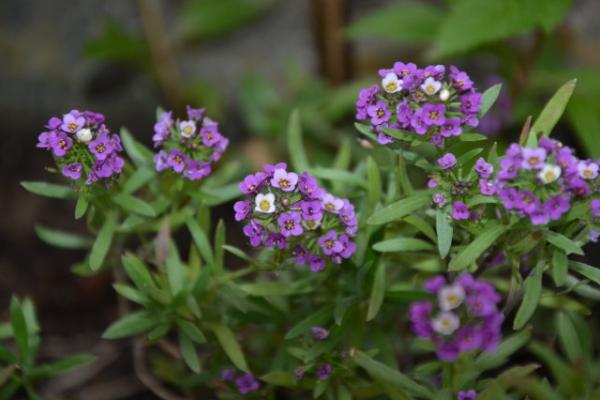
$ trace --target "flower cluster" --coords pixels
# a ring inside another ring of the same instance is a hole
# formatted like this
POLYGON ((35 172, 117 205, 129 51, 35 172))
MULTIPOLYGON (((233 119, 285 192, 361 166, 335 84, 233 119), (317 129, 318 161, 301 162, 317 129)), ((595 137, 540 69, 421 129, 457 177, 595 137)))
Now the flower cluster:
POLYGON ((501 299, 493 286, 487 282, 476 279, 467 273, 463 273, 449 285, 443 276, 437 276, 425 282, 425 290, 435 296, 437 301, 426 301, 413 303, 410 308, 410 318, 414 332, 419 337, 429 339, 436 345, 438 359, 445 361, 453 361, 462 353, 480 350, 487 351, 493 351, 501 339, 501 325, 503 321, 503 314, 497 310, 497 306, 501 299))
POLYGON ((118 154, 123 150, 119 136, 111 133, 104 123, 105 117, 101 114, 89 111, 72 110, 61 117, 52 117, 45 126, 47 130, 39 135, 37 147, 47 150, 52 152, 57 166, 64 176, 74 181, 81 181, 88 185, 98 181, 108 184, 121 173, 125 162, 118 154))
POLYGON ((358 121, 368 121, 378 133, 378 142, 383 145, 393 142, 393 138, 385 134, 382 128, 392 128, 410 132, 425 137, 437 146, 442 147, 446 138, 460 135, 466 126, 475 127, 479 124, 478 116, 482 103, 482 96, 475 88, 473 82, 467 74, 451 65, 448 72, 444 65, 431 65, 421 69, 412 63, 396 62, 391 69, 383 69, 378 72, 382 80, 380 85, 374 85, 360 91, 356 106, 357 110, 356 117, 358 121))
POLYGON ((266 165, 263 171, 247 176, 240 184, 240 189, 247 199, 234 203, 235 217, 236 221, 247 221, 242 232, 248 237, 252 246, 256 247, 261 245, 286 251, 294 256, 296 263, 309 266, 312 271, 319 271, 325 268, 327 259, 336 264, 351 257, 357 247, 351 239, 357 232, 357 220, 353 205, 346 199, 336 198, 318 186, 316 180, 306 172, 299 175, 288 171, 285 163, 274 165, 266 165))
POLYGON ((523 147, 515 143, 509 146, 505 154, 500 161, 499 170, 497 175, 498 197, 501 201, 505 209, 521 217, 527 217, 532 225, 544 225, 557 220, 570 210, 572 201, 578 198, 586 198, 596 190, 599 166, 597 161, 577 159, 572 149, 555 140, 542 138, 537 148, 523 147))
POLYGON ((173 120, 171 111, 161 113, 154 127, 154 133, 153 140, 155 148, 162 148, 154 157, 155 166, 157 171, 170 169, 190 180, 199 180, 211 174, 213 163, 219 160, 229 144, 229 140, 219 133, 218 123, 205 116, 204 109, 195 109, 187 106, 187 120, 173 120))
POLYGON ((473 169, 473 173, 469 173, 464 177, 454 170, 457 163, 456 157, 451 153, 446 153, 436 161, 441 170, 440 175, 436 175, 431 177, 428 182, 428 187, 436 190, 432 197, 433 203, 438 207, 442 208, 448 206, 450 209, 450 214, 453 220, 459 221, 466 220, 475 220, 479 218, 479 214, 475 209, 470 209, 467 205, 468 200, 477 198, 474 196, 493 196, 496 192, 496 184, 492 178, 494 171, 494 166, 480 157, 476 162, 473 169))
POLYGON ((225 368, 221 373, 221 378, 226 382, 230 382, 234 383, 241 394, 245 395, 252 392, 257 391, 261 386, 252 373, 246 372, 236 376, 236 371, 232 368, 225 368))

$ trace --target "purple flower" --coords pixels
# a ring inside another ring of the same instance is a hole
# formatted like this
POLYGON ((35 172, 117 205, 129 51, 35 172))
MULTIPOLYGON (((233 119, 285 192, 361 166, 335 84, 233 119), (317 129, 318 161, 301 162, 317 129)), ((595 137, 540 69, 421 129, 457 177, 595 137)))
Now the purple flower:
POLYGON ((594 243, 597 243, 599 238, 600 238, 600 233, 598 230, 594 229, 590 229, 588 236, 589 240, 594 243))
POLYGON ((303 380, 305 371, 300 367, 296 367, 294 371, 294 375, 297 381, 303 380))
POLYGON ((82 169, 82 165, 78 162, 74 162, 65 165, 62 170, 62 174, 67 177, 73 180, 77 180, 81 177, 82 169))
POLYGON ((273 177, 271 181, 272 186, 280 189, 286 192, 290 192, 294 190, 298 181, 298 175, 292 172, 288 173, 285 169, 276 169, 274 172, 273 177))
POLYGON ((461 106, 461 110, 465 113, 470 114, 475 114, 479 113, 481 107, 482 101, 481 94, 477 93, 470 93, 460 97, 461 106))
POLYGON ((246 176, 239 186, 241 192, 245 194, 249 194, 253 193, 258 190, 264 181, 265 177, 265 173, 259 172, 257 174, 251 175, 246 176))
POLYGON ((186 107, 186 111, 189 119, 195 120, 197 121, 201 120, 204 115, 205 109, 203 108, 192 108, 191 106, 187 105, 186 107))
POLYGON ((245 236, 249 238, 250 243, 253 247, 257 247, 262 243, 264 234, 264 229, 257 220, 251 220, 248 224, 243 227, 243 232, 245 236))
POLYGON ((66 134, 60 132, 50 138, 50 145, 52 149, 54 155, 58 157, 62 157, 66 155, 69 150, 72 146, 73 142, 66 134))
POLYGON ((169 153, 167 160, 167 165, 172 168, 175 172, 180 173, 184 170, 188 161, 188 157, 180 151, 175 149, 169 153))
POLYGON ((518 192, 516 201, 515 208, 529 214, 536 210, 540 208, 541 204, 540 200, 531 192, 527 190, 523 190, 518 192))
POLYGON ((513 188, 510 188, 506 189, 502 189, 498 192, 498 196, 499 198, 503 203, 504 207, 508 210, 515 208, 516 208, 517 202, 517 198, 518 192, 513 188))
POLYGON ((533 225, 543 225, 547 224, 550 220, 550 216, 548 212, 542 209, 536 209, 536 210, 529 214, 530 220, 533 225))
POLYGON ((288 212, 280 215, 277 220, 280 230, 282 235, 286 237, 294 236, 298 236, 303 233, 303 229, 301 223, 301 216, 299 212, 288 212))
POLYGON ((496 185, 494 181, 489 181, 486 179, 480 179, 479 182, 479 186, 480 192, 482 195, 489 196, 494 195, 496 192, 496 185))
POLYGON ((287 241, 285 236, 279 233, 276 233, 270 232, 265 241, 265 247, 269 248, 273 248, 284 249, 287 247, 287 241))
POLYGON ((427 292, 434 294, 436 294, 442 287, 446 285, 446 280, 443 276, 439 275, 425 281, 423 286, 427 292))
POLYGON ((99 135, 95 140, 91 141, 88 145, 90 152, 94 155, 96 159, 100 161, 104 160, 111 154, 113 150, 113 146, 110 139, 108 135, 99 135))
POLYGON ((451 153, 447 153, 441 157, 437 160, 438 165, 444 170, 448 170, 453 168, 456 164, 456 157, 451 153))
POLYGON ((435 204, 439 207, 443 207, 446 203, 447 200, 445 195, 441 194, 443 193, 436 192, 433 196, 432 199, 435 204))
POLYGON ((456 343, 446 341, 442 341, 437 348, 436 354, 438 358, 442 361, 450 362, 455 361, 458 357, 460 351, 456 343))
POLYGON ((430 320, 430 316, 432 309, 432 303, 428 301, 426 302, 417 302, 410 305, 409 314, 413 331, 416 335, 422 338, 430 338, 433 334, 433 330, 431 326, 430 320))
POLYGON ((211 125, 206 126, 201 129, 200 134, 203 144, 208 147, 212 147, 219 143, 222 137, 219 132, 217 132, 217 124, 211 125))
POLYGON ((414 130, 416 134, 420 135, 424 135, 429 129, 430 125, 428 125, 423 117, 423 111, 424 110, 420 109, 413 113, 411 120, 411 126, 414 130))
POLYGON ((500 170, 497 175, 500 180, 509 180, 515 178, 518 174, 518 169, 521 162, 520 158, 505 157, 500 160, 500 170))
POLYGON ((469 210, 467 206, 461 201, 455 201, 452 206, 451 217, 455 220, 465 220, 469 219, 469 210))
POLYGON ((315 339, 322 341, 328 338, 330 333, 327 329, 320 327, 316 326, 312 326, 314 327, 311 327, 311 331, 315 339))
POLYGON ((480 331, 476 326, 468 325, 461 328, 456 334, 456 339, 460 352, 468 352, 474 350, 479 349, 482 343, 482 336, 480 331))
POLYGON ((476 161, 475 166, 475 170, 480 177, 485 179, 490 178, 493 172, 493 165, 491 164, 486 162, 483 158, 480 158, 476 161))
POLYGON ((73 134, 85 126, 85 118, 78 111, 74 110, 69 113, 64 115, 62 121, 61 129, 65 132, 73 134))
POLYGON ((107 159, 108 164, 112 170, 114 174, 120 174, 125 164, 125 160, 114 153, 107 159))
POLYGON ((95 176, 99 178, 108 178, 113 175, 113 171, 110 165, 106 160, 104 161, 96 160, 92 166, 93 170, 95 176))
POLYGON ((428 103, 423 106, 422 111, 422 116, 424 123, 430 126, 443 126, 445 122, 445 113, 446 109, 444 104, 434 104, 428 103))
POLYGON ((155 165, 156 171, 160 172, 168 168, 169 167, 168 162, 168 155, 166 151, 162 150, 157 153, 153 157, 155 165))
POLYGON ((450 78, 453 84, 455 89, 460 92, 463 92, 473 88, 473 83, 469 76, 464 72, 459 70, 454 66, 450 66, 450 78))
POLYGON ((303 172, 300 176, 298 182, 298 187, 301 193, 311 199, 319 199, 324 191, 318 187, 316 180, 306 172, 303 172))
POLYGON ((210 163, 193 160, 188 160, 187 167, 184 172, 184 177, 190 180, 199 180, 211 174, 212 168, 210 163))
POLYGON ((447 137, 456 136, 460 135, 462 131, 460 124, 460 118, 446 118, 444 123, 441 128, 440 132, 443 137, 447 137))
POLYGON ((324 260, 320 257, 316 255, 312 254, 314 255, 309 255, 308 259, 309 267, 312 272, 318 272, 324 269, 325 268, 325 264, 324 260))
POLYGON ((227 381, 231 381, 234 379, 235 375, 235 370, 232 368, 226 368, 222 370, 221 375, 222 380, 227 381))
POLYGON ((48 150, 52 149, 52 141, 56 136, 57 135, 55 131, 48 131, 46 132, 42 132, 38 137, 38 143, 35 147, 48 150))
POLYGON ((477 392, 475 390, 471 389, 472 390, 464 391, 460 391, 457 396, 457 400, 476 400, 477 396, 477 392))
POLYGON ((302 210, 302 219, 310 221, 320 221, 322 218, 321 203, 317 200, 310 201, 302 201, 300 205, 302 210))
POLYGON ((392 143, 396 140, 394 138, 390 136, 383 133, 379 132, 377 137, 377 141, 378 143, 383 145, 391 143, 392 143))
POLYGON ((344 203, 342 199, 335 198, 335 197, 328 193, 323 196, 323 197, 321 201, 321 204, 324 210, 326 210, 329 212, 336 214, 344 207, 344 203))
POLYGON ((254 391, 258 390, 260 386, 258 381, 255 378, 252 373, 246 373, 236 379, 235 378, 235 383, 238 389, 241 394, 247 394, 254 391))
POLYGON ((343 246, 341 242, 337 240, 337 234, 334 230, 330 230, 326 235, 321 236, 318 240, 318 244, 323 250, 324 254, 330 256, 336 253, 340 253, 343 249, 343 246))
POLYGON ((591 199, 590 205, 592 216, 595 218, 600 218, 600 199, 593 199, 592 201, 591 199))
POLYGON ((379 101, 372 106, 367 107, 367 113, 371 120, 371 123, 376 126, 381 125, 387 122, 391 118, 391 113, 387 106, 387 104, 383 101, 379 101))
POLYGON ((521 166, 525 169, 529 170, 534 169, 540 169, 543 167, 546 157, 547 153, 544 148, 522 148, 522 154, 523 160, 521 166))
POLYGON ((235 216, 235 220, 238 221, 244 220, 250 213, 252 209, 252 204, 248 201, 237 201, 234 205, 235 216))
POLYGON ((410 127, 413 112, 408 102, 405 100, 398 104, 396 110, 397 116, 397 120, 400 124, 402 128, 406 129, 410 127))
POLYGON ((549 216, 551 220, 555 221, 560 219, 562 215, 566 213, 570 208, 570 204, 569 200, 566 196, 556 195, 547 200, 543 205, 543 209, 549 216))
POLYGON ((327 380, 332 372, 333 368, 330 364, 324 364, 320 366, 319 366, 317 370, 317 373, 319 380, 327 380))

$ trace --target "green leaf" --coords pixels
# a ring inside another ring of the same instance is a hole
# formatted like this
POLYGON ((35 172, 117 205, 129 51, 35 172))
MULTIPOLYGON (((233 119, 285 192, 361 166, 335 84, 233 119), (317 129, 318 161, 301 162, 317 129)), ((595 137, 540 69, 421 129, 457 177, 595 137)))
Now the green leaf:
POLYGON ((283 371, 272 371, 259 377, 260 380, 275 386, 286 387, 293 387, 297 386, 296 380, 293 374, 283 371))
POLYGON ((373 133, 370 126, 356 122, 354 125, 359 132, 368 138, 374 141, 377 141, 377 135, 373 133))
POLYGON ((408 197, 391 204, 374 212, 367 221, 368 224, 375 225, 379 225, 400 219, 431 203, 431 193, 428 191, 421 191, 423 192, 418 192, 408 197))
POLYGON ((125 316, 112 323, 105 331, 101 337, 105 339, 117 339, 140 334, 146 332, 156 324, 156 321, 148 315, 146 311, 138 311, 125 316))
POLYGON ((600 285, 600 269, 580 262, 574 261, 569 261, 568 263, 570 268, 599 285, 600 285))
POLYGON ((125 210, 129 212, 149 217, 155 217, 156 213, 152 206, 146 202, 136 197, 129 194, 123 193, 118 193, 112 196, 112 201, 121 207, 125 210))
POLYGON ((180 258, 179 253, 175 244, 174 241, 171 241, 169 247, 169 251, 165 262, 166 266, 167 277, 169 282, 169 286, 171 290, 171 293, 175 296, 182 291, 185 285, 186 281, 186 272, 180 258))
POLYGON ((137 141, 134 138, 131 134, 126 128, 122 128, 120 132, 123 146, 127 154, 134 163, 138 168, 151 165, 153 157, 153 152, 137 141))
POLYGON ((366 371, 374 380, 383 385, 388 385, 399 390, 408 392, 416 396, 424 398, 432 398, 434 394, 431 390, 411 379, 397 370, 391 368, 384 364, 373 359, 363 352, 356 350, 351 350, 351 356, 355 363, 366 371))
POLYGON ((230 328, 220 323, 212 323, 210 327, 220 344, 225 353, 236 367, 242 371, 249 372, 249 369, 245 358, 243 352, 230 328))
POLYGON ((458 136, 458 140, 465 142, 474 142, 488 140, 490 139, 486 136, 478 133, 463 133, 458 136))
POLYGON ((386 268, 384 262, 379 262, 374 276, 373 281, 366 320, 369 321, 375 318, 379 311, 382 305, 385 296, 386 284, 386 268))
POLYGON ((293 339, 307 333, 312 326, 319 326, 323 325, 328 321, 329 321, 332 315, 333 307, 332 305, 327 305, 310 315, 305 318, 301 321, 296 324, 293 328, 288 331, 284 338, 287 340, 293 339))
POLYGON ((300 282, 292 284, 288 282, 258 281, 240 285, 240 288, 251 296, 267 297, 268 296, 287 296, 308 293, 314 290, 315 288, 305 282, 300 282))
POLYGON ((11 300, 10 306, 11 324, 14 338, 16 342, 21 362, 28 365, 30 361, 30 347, 29 334, 25 318, 21 304, 17 298, 13 297, 11 300))
POLYGON ((221 274, 223 270, 224 262, 224 248, 226 232, 225 231, 225 225, 222 218, 217 225, 215 234, 214 255, 214 272, 217 274, 221 274))
POLYGON ((495 103, 500 93, 502 88, 502 84, 498 83, 489 88, 483 93, 482 98, 482 103, 479 115, 480 118, 487 114, 489 110, 495 103))
POLYGON ((573 323, 569 316, 564 312, 559 312, 556 316, 556 327, 560 343, 564 352, 572 363, 576 364, 582 360, 584 355, 582 345, 578 337, 577 332, 573 323))
POLYGON ((20 185, 30 192, 39 195, 52 198, 66 199, 75 197, 75 194, 71 188, 67 186, 59 185, 45 182, 23 181, 20 185))
POLYGON ((297 172, 309 171, 309 163, 306 155, 302 138, 302 131, 299 111, 295 109, 290 116, 287 129, 287 136, 288 152, 292 166, 297 172))
POLYGON ((100 229, 91 250, 89 259, 90 270, 97 270, 102 266, 105 257, 110 247, 117 224, 117 214, 114 212, 107 212, 104 223, 100 229))
POLYGON ((359 187, 363 188, 367 188, 367 184, 363 178, 355 173, 344 170, 335 169, 329 168, 315 167, 310 169, 310 173, 314 176, 318 178, 329 180, 333 182, 341 182, 353 185, 359 187))
POLYGON ((214 257, 212 249, 209 241, 207 236, 201 227, 195 219, 189 218, 186 222, 187 227, 191 234, 195 244, 203 259, 208 265, 213 266, 214 264, 214 257))
POLYGON ((179 327, 185 334, 188 337, 193 341, 199 344, 205 343, 206 339, 204 335, 200 329, 196 325, 189 321, 178 319, 177 323, 179 327))
POLYGON ((76 203, 75 212, 75 219, 79 219, 83 217, 87 211, 89 206, 89 203, 86 197, 82 194, 80 194, 76 203))
POLYGON ((408 238, 397 238, 379 242, 373 245, 373 249, 379 252, 399 252, 420 251, 429 250, 433 249, 433 245, 430 243, 420 239, 408 238))
POLYGON ((476 370, 481 372, 499 367, 506 362, 508 358, 527 343, 531 336, 531 329, 525 329, 504 339, 493 352, 485 352, 479 355, 474 362, 474 366, 476 370))
POLYGON ((121 283, 113 283, 113 287, 118 294, 123 297, 133 302, 144 305, 148 302, 148 298, 141 292, 131 286, 121 283))
POLYGON ((123 193, 127 194, 131 194, 135 192, 141 188, 155 176, 155 172, 149 168, 140 168, 131 175, 131 176, 125 183, 123 187, 123 193))
POLYGON ((432 226, 424 219, 414 214, 412 214, 403 218, 403 221, 413 226, 434 242, 438 240, 435 232, 432 226))
POLYGON ((128 276, 140 290, 145 291, 149 288, 154 287, 155 285, 154 281, 148 269, 147 265, 134 255, 132 253, 128 253, 122 256, 122 263, 128 276))
POLYGON ((380 172, 378 167, 375 161, 369 156, 367 159, 367 169, 368 191, 368 195, 369 205, 372 210, 381 198, 381 191, 382 185, 380 172))
POLYGON ((28 378, 33 380, 44 379, 71 371, 76 368, 92 363, 96 360, 96 356, 85 353, 81 353, 62 358, 62 359, 55 361, 34 368, 28 373, 28 378))
MULTIPOLYGON (((587 96, 578 95, 572 98, 567 108, 567 115, 569 122, 574 128, 581 145, 581 149, 588 156, 594 158, 600 157, 600 144, 597 133, 600 132, 600 121, 599 108, 597 102, 587 96)), ((586 84, 582 82, 581 87, 586 84)))
POLYGON ((489 223, 488 223, 484 230, 478 234, 473 241, 455 256, 452 259, 449 264, 449 270, 454 271, 462 270, 468 267, 472 263, 476 261, 482 253, 488 249, 501 235, 505 233, 508 228, 507 226, 499 225, 494 221, 489 223))
POLYGON ((348 36, 353 39, 362 38, 375 38, 388 39, 394 41, 406 43, 426 43, 434 39, 438 28, 441 24, 444 17, 444 13, 441 8, 424 3, 414 2, 405 4, 391 5, 377 9, 373 12, 359 19, 351 24, 347 31, 348 36))
POLYGON ((453 233, 453 226, 447 213, 441 209, 436 210, 436 226, 437 238, 438 250, 441 258, 445 258, 448 254, 452 243, 453 233))
POLYGON ((40 239, 50 245, 57 247, 71 249, 85 249, 91 247, 94 241, 90 238, 75 234, 52 229, 39 225, 35 225, 35 232, 40 239))
POLYGON ((545 231, 544 236, 545 240, 550 243, 554 246, 560 249, 564 250, 567 255, 570 254, 584 255, 582 248, 577 243, 563 235, 552 231, 545 231))
POLYGON ((568 273, 568 258, 565 252, 559 249, 554 249, 553 253, 552 264, 552 275, 556 286, 563 286, 566 282, 567 277, 568 273))
POLYGON ((564 84, 553 96, 548 102, 531 128, 531 134, 538 136, 549 136, 552 130, 562 115, 569 101, 577 83, 576 78, 564 84))
POLYGON ((457 164, 459 165, 463 165, 467 163, 479 155, 483 150, 482 148, 476 148, 469 151, 468 151, 457 158, 457 164))
POLYGON ((522 328, 524 326, 534 313, 540 300, 542 286, 543 262, 539 262, 526 279, 524 285, 524 294, 522 302, 516 314, 513 325, 513 329, 517 330, 522 328))
POLYGON ((195 347, 190 338, 186 335, 184 331, 180 331, 178 336, 179 338, 179 348, 183 359, 186 364, 193 372, 198 373, 201 371, 200 363, 195 347))

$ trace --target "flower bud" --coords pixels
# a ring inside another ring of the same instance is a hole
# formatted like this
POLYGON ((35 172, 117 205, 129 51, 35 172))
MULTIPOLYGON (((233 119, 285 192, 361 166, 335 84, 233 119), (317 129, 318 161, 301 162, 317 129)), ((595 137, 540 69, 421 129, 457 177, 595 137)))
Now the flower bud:
POLYGON ((79 129, 76 133, 76 137, 79 142, 84 143, 89 143, 92 139, 92 134, 91 130, 87 128, 79 129))

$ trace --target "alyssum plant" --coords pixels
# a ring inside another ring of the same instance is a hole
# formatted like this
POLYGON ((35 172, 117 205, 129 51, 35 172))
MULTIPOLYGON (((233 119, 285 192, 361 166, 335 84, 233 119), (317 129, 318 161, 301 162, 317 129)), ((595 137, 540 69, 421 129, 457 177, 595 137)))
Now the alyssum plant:
MULTIPOLYGON (((598 161, 578 158, 572 149, 549 137, 575 88, 574 80, 562 86, 533 123, 527 121, 518 140, 502 154, 483 135, 473 132, 500 92, 498 85, 480 93, 465 72, 441 65, 423 67, 399 62, 380 72, 381 82, 359 92, 356 127, 367 139, 359 139, 370 154, 351 167, 350 147, 343 146, 330 167, 313 166, 303 150, 298 112, 291 115, 288 132, 291 164, 269 165, 242 178, 237 162, 218 164, 229 143, 202 109, 188 108, 186 119, 174 120, 171 112, 159 111, 153 137, 155 153, 138 142, 125 130, 116 136, 98 113, 74 111, 50 120, 38 146, 52 152, 57 172, 70 181, 70 186, 25 181, 22 186, 39 195, 76 200, 75 218, 85 218, 93 239, 37 226, 40 239, 60 247, 90 249, 86 259, 72 269, 85 276, 113 268, 115 290, 130 310, 105 330, 104 339, 132 337, 136 355, 146 361, 149 351, 177 346, 167 369, 155 368, 152 387, 161 397, 287 399, 600 399, 600 362, 595 356, 592 321, 583 318, 600 298, 600 270, 576 260, 583 255, 582 246, 598 237, 600 210, 598 161), (231 212, 252 253, 226 243, 225 224, 218 222, 212 236, 211 207, 236 200, 231 212), (245 267, 233 269, 224 252, 230 253, 245 267)), ((3 396, 8 399, 23 383, 32 397, 34 388, 19 375, 20 360, 1 356, 5 370, 3 396)), ((16 342, 23 342, 27 329, 12 329, 16 342)))

